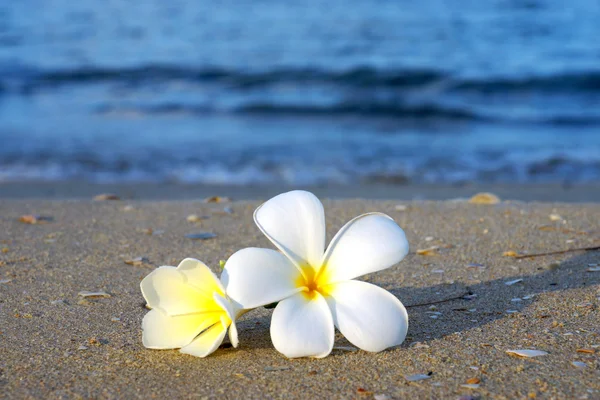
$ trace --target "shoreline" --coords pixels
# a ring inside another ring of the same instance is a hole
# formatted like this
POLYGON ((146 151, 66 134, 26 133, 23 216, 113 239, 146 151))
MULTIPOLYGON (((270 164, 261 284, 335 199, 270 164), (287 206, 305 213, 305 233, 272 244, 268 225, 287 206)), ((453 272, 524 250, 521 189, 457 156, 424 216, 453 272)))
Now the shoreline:
POLYGON ((52 182, 32 182, 8 182, 0 183, 0 199, 40 199, 57 200, 90 199, 101 193, 114 193, 124 200, 141 200, 154 201, 175 200, 180 201, 201 199, 216 195, 229 197, 235 200, 255 200, 269 198, 277 194, 294 189, 302 189, 311 191, 321 198, 342 199, 399 200, 411 201, 416 200, 449 200, 469 197, 480 192, 491 192, 505 200, 581 203, 600 203, 600 183, 570 185, 556 184, 465 184, 461 185, 421 184, 394 185, 384 184, 331 185, 311 186, 263 185, 248 186, 169 183, 92 183, 84 181, 52 182))

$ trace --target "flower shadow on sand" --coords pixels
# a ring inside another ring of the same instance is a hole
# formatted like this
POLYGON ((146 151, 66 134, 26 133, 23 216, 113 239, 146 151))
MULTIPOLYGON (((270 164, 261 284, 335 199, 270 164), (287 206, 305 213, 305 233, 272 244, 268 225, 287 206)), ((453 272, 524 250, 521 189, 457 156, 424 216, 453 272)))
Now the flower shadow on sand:
MULTIPOLYGON (((579 253, 574 256, 543 256, 545 264, 557 263, 558 267, 553 270, 539 267, 537 273, 516 275, 500 278, 471 285, 461 283, 432 285, 428 287, 390 286, 390 282, 382 283, 378 282, 376 273, 367 281, 380 285, 398 297, 407 308, 410 322, 407 340, 399 347, 407 347, 416 342, 427 343, 460 332, 465 332, 482 327, 500 319, 514 317, 506 310, 515 310, 539 321, 544 321, 539 317, 546 314, 548 323, 555 319, 552 309, 530 315, 529 309, 538 301, 539 295, 544 293, 570 290, 600 285, 600 272, 587 272, 589 263, 597 263, 600 259, 600 252, 579 253), (430 317, 435 314, 429 312, 431 302, 441 314, 436 320, 430 317), (536 295, 517 303, 510 300, 525 297, 532 294, 536 295), (523 280, 510 286, 505 283, 518 279, 523 280), (468 312, 475 308, 476 312, 468 312)), ((239 322, 239 328, 244 336, 242 348, 253 349, 272 349, 269 333, 271 311, 261 309, 251 313, 239 322)), ((335 346, 353 346, 336 331, 335 346)), ((347 352, 336 351, 335 347, 330 357, 340 356, 347 352)), ((402 268, 403 263, 413 261, 408 259, 394 268, 402 268)), ((576 311, 576 304, 572 303, 571 307, 576 311)), ((523 263, 531 261, 524 258, 523 263)), ((393 348, 384 351, 394 351, 393 348)))
MULTIPOLYGON (((600 272, 587 272, 589 263, 597 263, 600 258, 600 251, 579 253, 575 256, 542 256, 547 265, 555 264, 556 268, 550 269, 538 267, 538 273, 528 275, 524 274, 505 277, 470 285, 460 283, 435 285, 428 287, 398 287, 387 289, 401 299, 407 308, 410 322, 408 337, 403 346, 416 342, 426 343, 459 332, 463 332, 478 328, 503 318, 510 318, 513 314, 507 313, 507 310, 515 310, 529 318, 535 318, 539 321, 546 317, 551 321, 556 317, 552 309, 538 312, 532 315, 529 310, 539 298, 540 294, 559 291, 564 291, 600 285, 600 272), (430 318, 434 313, 428 313, 432 302, 435 306, 435 311, 441 313, 437 319, 430 318), (505 283, 520 279, 523 281, 510 285, 505 283), (535 295, 527 300, 522 298, 530 295, 535 295), (518 302, 513 302, 512 299, 522 299, 518 302), (474 308, 476 312, 470 312, 474 308)), ((575 313, 577 303, 575 302, 569 305, 575 313)), ((530 262, 530 259, 522 259, 523 263, 530 262)))

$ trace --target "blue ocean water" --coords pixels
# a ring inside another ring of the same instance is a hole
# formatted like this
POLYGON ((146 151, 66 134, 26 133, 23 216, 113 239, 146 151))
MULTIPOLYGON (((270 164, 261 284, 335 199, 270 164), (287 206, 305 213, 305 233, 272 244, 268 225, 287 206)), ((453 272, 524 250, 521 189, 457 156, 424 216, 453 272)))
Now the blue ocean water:
POLYGON ((140 181, 171 181, 228 184, 309 184, 383 182, 600 182, 600 2, 596 0, 421 0, 296 0, 210 1, 22 0, 0 3, 0 181, 88 179, 103 182, 140 181))

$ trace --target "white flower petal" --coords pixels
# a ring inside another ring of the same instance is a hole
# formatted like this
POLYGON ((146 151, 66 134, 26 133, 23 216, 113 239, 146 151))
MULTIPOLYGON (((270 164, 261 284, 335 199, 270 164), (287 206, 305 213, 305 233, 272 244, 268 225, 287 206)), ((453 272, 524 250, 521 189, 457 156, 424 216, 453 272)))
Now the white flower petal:
POLYGON ((185 275, 187 283, 196 288, 202 291, 210 297, 215 292, 222 294, 226 293, 219 279, 210 269, 207 265, 200 261, 192 258, 186 258, 178 265, 177 270, 185 275))
POLYGON ((408 328, 408 315, 403 305, 394 295, 383 289, 369 283, 357 281, 348 281, 327 286, 328 295, 326 300, 331 310, 336 327, 352 344, 366 351, 377 352, 402 343, 406 336, 408 328))
POLYGON ((277 196, 267 201, 254 212, 254 220, 261 231, 285 254, 300 268, 306 268, 307 264, 315 268, 319 267, 325 246, 325 219, 323 206, 316 196, 309 192, 303 191, 291 191, 277 196))
POLYGON ((387 215, 379 213, 368 213, 355 218, 346 224, 336 235, 329 246, 323 260, 323 269, 320 273, 326 281, 331 283, 349 280, 370 273, 388 268, 399 262, 408 254, 409 246, 403 230, 387 215))
POLYGON ((221 344, 225 336, 227 328, 221 323, 217 323, 206 330, 189 344, 186 346, 181 348, 179 352, 199 357, 205 357, 214 352, 221 344))
POLYGON ((193 314, 177 316, 170 316, 158 309, 150 310, 144 317, 142 324, 143 333, 142 337, 144 346, 153 349, 168 349, 179 348, 187 345, 203 330, 218 322, 220 323, 220 318, 223 312, 211 313, 193 314))
POLYGON ((247 248, 234 253, 227 261, 222 276, 222 280, 228 296, 245 309, 254 308, 284 299, 301 290, 296 283, 301 277, 299 270, 282 254, 274 250, 255 248, 247 248))
POLYGON ((226 314, 230 320, 234 320, 236 316, 233 306, 229 300, 229 299, 223 296, 218 293, 214 293, 214 298, 215 302, 219 305, 226 314))
POLYGON ((273 344, 277 350, 289 358, 304 357, 312 357, 321 358, 326 356, 332 351, 334 340, 334 325, 331 313, 325 300, 318 292, 313 292, 311 297, 305 292, 301 292, 280 302, 273 312, 270 331, 273 344))
POLYGON ((237 327, 234 319, 232 321, 229 327, 229 338, 231 343, 233 347, 237 348, 239 344, 238 333, 237 327))
POLYGON ((187 283, 187 279, 185 275, 173 267, 163 266, 153 271, 143 279, 140 285, 142 293, 147 302, 150 307, 159 309, 171 316, 202 312, 222 311, 221 309, 215 302, 212 295, 208 296, 202 291, 187 283))

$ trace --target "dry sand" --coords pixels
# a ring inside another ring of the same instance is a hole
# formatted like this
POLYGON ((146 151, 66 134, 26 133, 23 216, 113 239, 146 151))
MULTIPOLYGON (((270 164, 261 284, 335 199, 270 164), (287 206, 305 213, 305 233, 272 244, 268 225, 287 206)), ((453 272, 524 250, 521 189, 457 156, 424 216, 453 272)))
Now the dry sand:
MULTIPOLYGON (((258 202, 237 202, 230 204, 234 214, 214 213, 225 205, 194 202, 5 201, 0 203, 0 398, 315 398, 461 398, 600 398, 600 272, 588 272, 589 264, 600 263, 600 252, 590 251, 522 259, 502 256, 504 252, 533 253, 600 245, 600 205, 580 205, 504 202, 493 206, 475 205, 464 202, 412 202, 403 210, 396 210, 397 202, 357 200, 325 201, 329 239, 350 217, 373 210, 389 213, 406 231, 412 248, 409 256, 397 266, 363 278, 390 290, 409 307, 409 336, 402 346, 376 354, 337 348, 325 359, 287 360, 273 349, 269 336, 270 310, 260 309, 246 314, 239 323, 241 348, 223 348, 204 360, 171 351, 146 350, 141 343, 141 321, 146 311, 138 282, 157 265, 175 265, 184 257, 198 257, 217 271, 219 260, 246 246, 272 247, 252 223, 252 213, 258 202), (540 349, 550 354, 524 360, 507 354, 506 349, 540 349), (23 213, 54 217, 50 223, 31 225, 17 221, 23 213), (216 239, 196 241, 185 238, 185 234, 204 230, 218 234, 216 239), (78 292, 105 290, 111 297, 82 301, 78 292), (418 255, 415 250, 439 245, 438 255, 418 255), (149 262, 141 266, 125 265, 124 260, 142 256, 149 262), (405 375, 430 374, 430 379, 407 383, 405 375), (211 217, 198 223, 186 222, 186 216, 192 213, 211 217), (471 377, 480 379, 479 388, 462 387, 471 377), (551 221, 550 214, 560 214, 561 220, 551 221), (509 286, 505 282, 518 279, 522 281, 509 286), (417 304, 442 301, 434 306, 417 304)), ((335 346, 351 347, 338 333, 335 346)))

